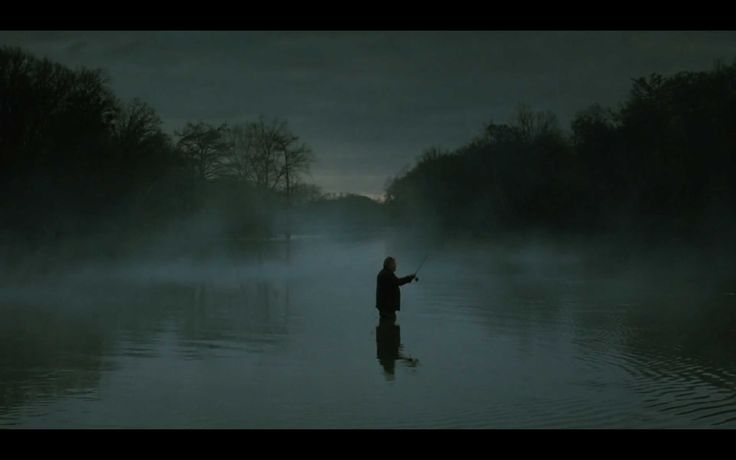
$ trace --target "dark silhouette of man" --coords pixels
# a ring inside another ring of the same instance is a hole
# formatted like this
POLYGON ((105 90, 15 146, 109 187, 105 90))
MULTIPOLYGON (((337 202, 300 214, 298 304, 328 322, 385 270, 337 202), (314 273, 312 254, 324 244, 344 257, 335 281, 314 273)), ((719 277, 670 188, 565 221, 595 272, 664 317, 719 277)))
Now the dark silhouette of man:
POLYGON ((376 308, 379 310, 381 318, 391 319, 396 317, 396 311, 400 311, 400 286, 409 283, 414 280, 418 280, 415 274, 413 274, 400 278, 395 275, 397 265, 394 257, 388 257, 384 260, 383 269, 377 274, 376 303, 376 308))

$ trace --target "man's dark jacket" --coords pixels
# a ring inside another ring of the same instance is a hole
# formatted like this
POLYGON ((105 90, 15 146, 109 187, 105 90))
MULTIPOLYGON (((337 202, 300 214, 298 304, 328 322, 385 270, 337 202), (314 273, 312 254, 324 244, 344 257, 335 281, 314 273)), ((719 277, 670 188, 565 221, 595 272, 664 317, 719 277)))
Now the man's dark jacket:
POLYGON ((414 277, 411 275, 400 278, 396 277, 396 274, 385 268, 379 272, 377 277, 376 300, 376 308, 383 313, 392 313, 400 310, 400 291, 399 286, 411 282, 414 277))

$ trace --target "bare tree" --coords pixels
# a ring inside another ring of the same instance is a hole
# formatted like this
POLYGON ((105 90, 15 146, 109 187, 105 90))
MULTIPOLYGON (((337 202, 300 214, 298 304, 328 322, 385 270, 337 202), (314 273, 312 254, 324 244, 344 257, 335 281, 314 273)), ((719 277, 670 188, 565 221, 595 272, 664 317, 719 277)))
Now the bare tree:
POLYGON ((224 135, 228 127, 224 124, 216 127, 203 122, 193 123, 189 122, 182 130, 176 133, 180 138, 177 144, 178 149, 191 164, 198 178, 206 180, 216 177, 221 171, 224 157, 229 149, 229 144, 224 135))
POLYGON ((304 143, 299 141, 299 137, 293 134, 285 121, 277 119, 268 124, 261 117, 258 121, 230 128, 228 135, 229 149, 226 162, 226 171, 235 177, 252 182, 258 189, 274 191, 278 190, 286 192, 287 201, 290 201, 293 187, 300 179, 302 174, 308 172, 314 157, 311 148, 304 143))
POLYGON ((124 149, 139 149, 150 144, 159 144, 164 142, 166 137, 161 128, 161 119, 154 109, 139 99, 134 99, 123 106, 117 119, 114 123, 114 128, 113 132, 119 145, 124 149))
POLYGON ((529 106, 523 104, 518 106, 515 116, 514 124, 518 130, 523 141, 528 142, 532 142, 544 136, 551 135, 560 135, 559 125, 556 116, 550 112, 533 111, 529 106))
POLYGON ((278 150, 277 127, 273 125, 268 126, 261 117, 258 122, 253 122, 248 124, 246 129, 250 137, 251 149, 248 156, 247 156, 255 185, 260 189, 265 190, 275 190, 278 184, 278 177, 280 168, 278 164, 279 159, 278 154, 278 150))
POLYGON ((229 147, 224 161, 223 170, 225 174, 243 182, 256 182, 255 170, 253 168, 253 158, 255 155, 255 138, 250 125, 242 124, 244 125, 234 125, 229 128, 226 133, 226 139, 229 147))
POLYGON ((276 144, 281 158, 281 162, 277 179, 283 182, 288 204, 291 204, 292 191, 293 185, 299 182, 301 174, 308 173, 314 160, 313 153, 310 147, 306 144, 299 141, 299 137, 293 134, 289 129, 285 121, 277 123, 278 129, 276 132, 276 144))

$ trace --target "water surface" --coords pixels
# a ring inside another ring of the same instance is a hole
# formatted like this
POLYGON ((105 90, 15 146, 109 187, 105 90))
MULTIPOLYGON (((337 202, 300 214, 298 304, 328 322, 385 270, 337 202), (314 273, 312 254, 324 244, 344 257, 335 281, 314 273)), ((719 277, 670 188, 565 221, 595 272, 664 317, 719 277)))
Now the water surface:
POLYGON ((736 284, 722 270, 713 272, 682 259, 642 263, 624 258, 604 261, 574 252, 520 247, 509 249, 445 245, 435 249, 416 283, 402 287, 402 309, 395 324, 380 324, 374 307, 375 277, 386 254, 397 256, 400 275, 413 271, 426 248, 385 238, 342 239, 298 238, 287 245, 284 241, 265 242, 209 256, 77 266, 0 284, 0 427, 151 427, 334 428, 653 427, 736 427, 736 284))

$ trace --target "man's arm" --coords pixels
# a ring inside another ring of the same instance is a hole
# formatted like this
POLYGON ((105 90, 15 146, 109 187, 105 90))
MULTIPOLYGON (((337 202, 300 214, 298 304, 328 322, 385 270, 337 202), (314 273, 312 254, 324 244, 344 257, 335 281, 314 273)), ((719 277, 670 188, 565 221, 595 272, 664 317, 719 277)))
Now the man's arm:
POLYGON ((401 278, 396 278, 396 279, 398 286, 400 286, 409 283, 414 279, 416 275, 412 274, 401 278))

